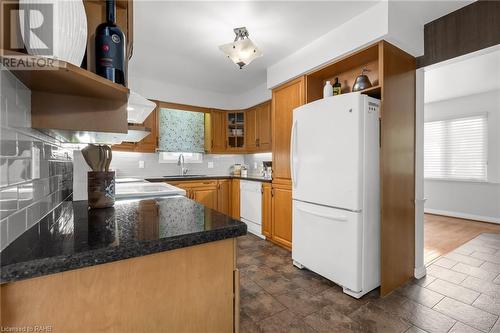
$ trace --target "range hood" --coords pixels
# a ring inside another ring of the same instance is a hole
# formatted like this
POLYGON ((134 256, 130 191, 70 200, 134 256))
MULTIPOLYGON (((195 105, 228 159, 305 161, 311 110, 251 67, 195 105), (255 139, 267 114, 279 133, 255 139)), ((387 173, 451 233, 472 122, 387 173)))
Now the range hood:
POLYGON ((138 125, 128 125, 128 133, 111 133, 103 132, 81 131, 47 129, 38 129, 39 131, 52 137, 61 142, 67 143, 98 144, 119 144, 123 142, 139 142, 151 133, 151 129, 138 125))
POLYGON ((145 98, 139 94, 131 90, 128 98, 127 109, 127 119, 128 123, 139 124, 143 123, 149 115, 156 107, 156 103, 153 102, 145 98))

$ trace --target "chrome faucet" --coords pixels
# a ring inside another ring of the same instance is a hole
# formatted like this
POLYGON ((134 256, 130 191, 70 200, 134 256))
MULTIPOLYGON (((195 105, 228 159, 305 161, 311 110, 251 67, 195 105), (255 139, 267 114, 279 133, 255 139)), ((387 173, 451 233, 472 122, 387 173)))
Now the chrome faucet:
POLYGON ((178 158, 177 164, 180 168, 179 167, 180 176, 183 176, 187 174, 188 170, 189 169, 185 168, 185 164, 184 155, 181 153, 178 158))

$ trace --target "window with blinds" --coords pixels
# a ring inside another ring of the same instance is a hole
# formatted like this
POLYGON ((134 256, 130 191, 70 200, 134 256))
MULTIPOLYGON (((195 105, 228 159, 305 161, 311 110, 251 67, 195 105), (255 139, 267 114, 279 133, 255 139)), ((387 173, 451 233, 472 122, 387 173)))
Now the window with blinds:
POLYGON ((424 178, 431 178, 457 180, 487 181, 487 114, 482 115, 465 117, 436 121, 426 122, 424 128, 424 178))

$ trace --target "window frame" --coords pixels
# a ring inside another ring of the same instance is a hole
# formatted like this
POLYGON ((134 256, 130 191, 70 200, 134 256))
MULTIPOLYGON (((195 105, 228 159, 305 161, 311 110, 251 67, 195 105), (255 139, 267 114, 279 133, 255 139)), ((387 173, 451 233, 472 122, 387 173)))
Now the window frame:
POLYGON ((448 117, 440 117, 435 119, 429 120, 424 122, 424 147, 423 151, 424 165, 423 176, 424 180, 443 181, 463 182, 474 183, 489 183, 488 175, 489 159, 489 148, 488 144, 489 136, 489 112, 476 112, 474 113, 461 114, 446 116, 448 117), (425 146, 426 138, 426 124, 430 123, 443 122, 451 122, 455 120, 465 119, 468 118, 483 118, 485 125, 483 134, 484 146, 484 158, 485 156, 484 165, 485 171, 484 178, 466 178, 448 177, 444 176, 440 177, 436 177, 426 176, 426 170, 425 166, 426 158, 425 146))

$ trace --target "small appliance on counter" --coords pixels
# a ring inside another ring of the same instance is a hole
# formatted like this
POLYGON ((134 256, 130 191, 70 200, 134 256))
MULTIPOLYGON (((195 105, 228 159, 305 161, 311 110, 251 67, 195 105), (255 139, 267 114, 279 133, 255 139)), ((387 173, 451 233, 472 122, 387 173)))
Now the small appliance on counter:
POLYGON ((231 166, 230 170, 230 174, 234 176, 241 176, 241 172, 242 166, 241 164, 235 164, 231 166))
POLYGON ((263 161, 263 169, 262 176, 267 179, 271 179, 272 177, 272 161, 263 161))
POLYGON ((247 177, 248 175, 248 170, 247 166, 243 165, 241 168, 241 177, 247 177))

